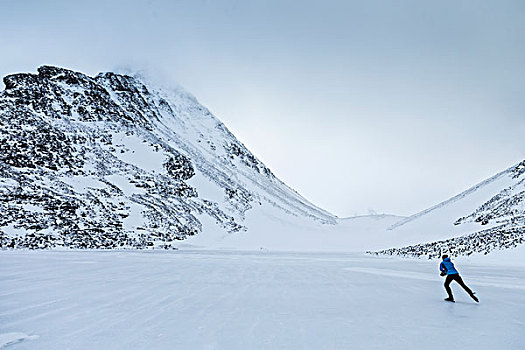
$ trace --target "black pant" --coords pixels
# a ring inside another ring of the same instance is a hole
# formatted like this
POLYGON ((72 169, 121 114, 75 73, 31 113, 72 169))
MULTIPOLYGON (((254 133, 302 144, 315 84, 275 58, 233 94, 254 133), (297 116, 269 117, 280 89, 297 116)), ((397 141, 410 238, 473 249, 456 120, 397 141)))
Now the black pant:
POLYGON ((467 287, 463 281, 459 274, 449 274, 451 275, 447 275, 444 285, 445 288, 447 292, 450 299, 453 299, 453 295, 450 286, 450 282, 455 281, 470 295, 472 294, 472 290, 467 287))

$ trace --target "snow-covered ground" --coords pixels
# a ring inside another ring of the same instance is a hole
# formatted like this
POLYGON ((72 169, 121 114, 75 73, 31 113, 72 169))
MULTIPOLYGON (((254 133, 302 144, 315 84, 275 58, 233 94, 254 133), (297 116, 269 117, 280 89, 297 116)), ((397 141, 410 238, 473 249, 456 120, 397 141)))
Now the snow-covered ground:
POLYGON ((457 265, 465 280, 478 294, 481 303, 475 304, 457 285, 453 285, 457 303, 444 302, 445 293, 437 269, 438 261, 377 257, 362 254, 204 251, 0 251, 0 348, 19 349, 440 349, 448 347, 459 349, 523 349, 525 345, 525 271, 523 267, 487 264, 482 260, 458 260, 457 265))

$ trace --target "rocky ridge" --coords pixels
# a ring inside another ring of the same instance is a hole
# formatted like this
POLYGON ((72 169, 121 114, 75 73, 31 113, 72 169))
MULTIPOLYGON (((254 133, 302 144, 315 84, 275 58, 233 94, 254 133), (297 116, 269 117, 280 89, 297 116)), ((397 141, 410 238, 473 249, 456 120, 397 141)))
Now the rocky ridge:
MULTIPOLYGON (((494 250, 515 248, 525 242, 525 160, 488 180, 457 196, 452 200, 458 200, 492 182, 502 178, 510 183, 479 206, 472 212, 454 221, 455 226, 470 224, 491 227, 468 234, 448 239, 412 245, 404 247, 387 249, 375 252, 375 254, 419 257, 438 258, 445 253, 455 256, 464 255, 468 256, 474 253, 487 254, 494 250)), ((393 226, 395 228, 405 224, 422 216, 447 204, 450 200, 421 213, 405 219, 393 226)))
POLYGON ((4 214, 0 220, 0 248, 145 248, 149 247, 170 248, 174 242, 202 232, 204 216, 210 218, 219 229, 232 234, 247 230, 244 221, 246 212, 260 205, 272 205, 291 216, 303 216, 325 223, 335 224, 334 216, 314 206, 284 184, 231 134, 226 127, 190 95, 180 89, 168 89, 153 87, 139 78, 112 73, 103 73, 94 77, 58 67, 41 66, 36 74, 25 73, 4 77, 5 90, 0 93, 0 209, 4 214))

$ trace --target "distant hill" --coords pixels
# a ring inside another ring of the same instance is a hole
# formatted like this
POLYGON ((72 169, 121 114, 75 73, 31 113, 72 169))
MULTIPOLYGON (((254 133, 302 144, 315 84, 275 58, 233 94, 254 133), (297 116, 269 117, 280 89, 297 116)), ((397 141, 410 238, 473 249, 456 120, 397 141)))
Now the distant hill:
POLYGON ((383 254, 436 257, 444 253, 456 255, 469 255, 475 253, 486 254, 496 249, 504 249, 513 248, 524 243, 525 223, 525 161, 522 161, 456 196, 435 206, 400 221, 389 227, 398 238, 399 245, 409 245, 404 247, 384 250, 377 252, 383 254))

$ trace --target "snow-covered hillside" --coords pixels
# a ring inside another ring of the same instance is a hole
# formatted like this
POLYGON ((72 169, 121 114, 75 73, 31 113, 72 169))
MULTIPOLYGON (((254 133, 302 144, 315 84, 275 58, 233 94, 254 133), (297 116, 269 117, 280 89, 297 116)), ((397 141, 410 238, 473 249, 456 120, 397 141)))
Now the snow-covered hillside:
POLYGON ((94 77, 62 68, 42 65, 36 74, 14 74, 4 78, 5 90, 0 93, 0 207, 3 214, 0 220, 0 247, 46 248, 60 246, 74 248, 175 247, 179 241, 206 231, 216 235, 239 234, 253 228, 246 220, 247 215, 257 218, 260 210, 276 212, 279 219, 285 217, 321 224, 335 224, 336 217, 313 205, 283 183, 233 136, 224 125, 190 95, 179 88, 169 89, 154 86, 139 78, 105 72, 94 77))
POLYGON ((437 256, 444 251, 456 255, 487 252, 501 248, 511 248, 523 243, 525 220, 525 160, 451 199, 407 218, 388 215, 379 215, 341 219, 313 205, 281 181, 240 142, 234 137, 228 129, 192 96, 180 88, 166 88, 152 84, 143 78, 104 72, 94 77, 62 68, 42 65, 36 74, 14 74, 4 78, 5 90, 0 93, 0 211, 0 248, 146 248, 227 249, 311 251, 356 251, 375 250, 381 253, 417 256, 437 256))
POLYGON ((525 242, 525 161, 522 161, 456 196, 435 206, 397 222, 389 228, 397 238, 394 247, 408 246, 400 249, 396 248, 382 251, 379 253, 436 257, 446 252, 455 255, 469 255, 473 253, 481 253, 486 254, 496 249, 505 249, 517 247, 525 242))

